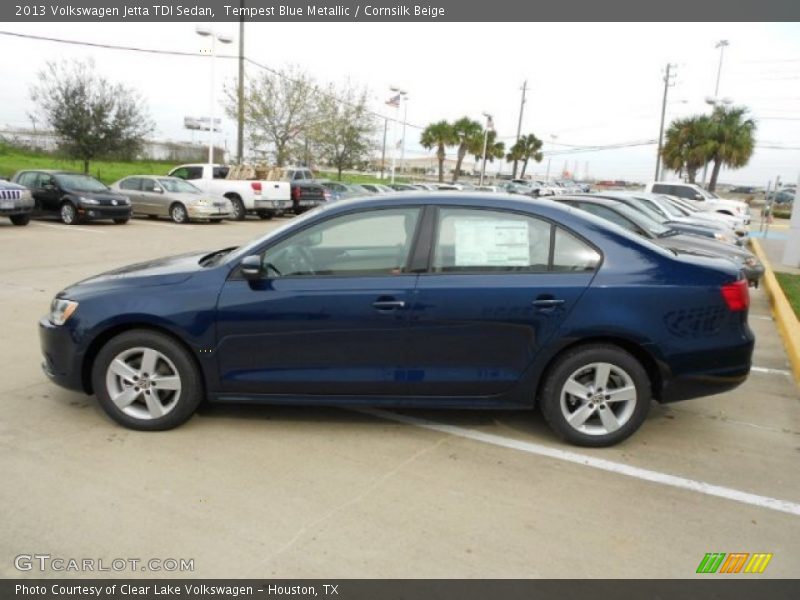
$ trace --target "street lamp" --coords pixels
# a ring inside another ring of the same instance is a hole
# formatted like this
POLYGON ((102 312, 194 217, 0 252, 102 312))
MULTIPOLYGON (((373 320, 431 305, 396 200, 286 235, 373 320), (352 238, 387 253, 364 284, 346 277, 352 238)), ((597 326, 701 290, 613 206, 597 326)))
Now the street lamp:
POLYGON ((489 131, 494 129, 492 115, 486 112, 482 113, 486 120, 486 125, 484 135, 482 157, 482 163, 479 182, 479 185, 483 185, 485 173, 488 138, 489 131))
POLYGON ((715 97, 719 95, 719 87, 720 83, 721 71, 723 63, 724 51, 727 46, 729 46, 729 40, 721 40, 714 46, 720 50, 720 55, 719 59, 718 70, 715 89, 715 97))
POLYGON ((399 119, 399 112, 400 104, 404 103, 404 111, 402 134, 401 169, 404 165, 405 136, 407 109, 407 99, 408 93, 404 90, 394 86, 390 86, 390 91, 397 95, 392 97, 392 102, 395 107, 396 112, 396 116, 393 128, 394 132, 394 146, 392 149, 391 183, 394 184, 395 180, 397 141, 397 123, 399 119), (397 98, 397 103, 394 102, 394 98, 397 98))
POLYGON ((216 42, 223 44, 232 44, 233 38, 223 34, 219 34, 209 28, 201 26, 197 26, 195 32, 202 37, 209 37, 211 40, 211 48, 210 52, 211 62, 211 78, 209 110, 209 136, 208 159, 209 164, 214 164, 214 159, 213 152, 214 148, 215 128, 215 74, 216 52, 216 42))

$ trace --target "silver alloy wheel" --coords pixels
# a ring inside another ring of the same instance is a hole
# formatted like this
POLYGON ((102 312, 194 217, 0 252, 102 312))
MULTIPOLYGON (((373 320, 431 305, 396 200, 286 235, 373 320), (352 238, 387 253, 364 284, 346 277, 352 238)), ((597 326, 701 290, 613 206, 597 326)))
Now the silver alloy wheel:
POLYGON ((108 366, 106 374, 106 388, 110 398, 120 411, 133 418, 145 420, 163 417, 174 409, 180 397, 181 389, 181 380, 177 368, 169 358, 155 349, 144 347, 134 347, 126 350, 117 355, 108 366))
POLYGON ((231 199, 232 211, 232 216, 235 220, 239 220, 244 217, 244 208, 242 202, 235 198, 231 199))
POLYGON ((637 401, 636 387, 630 375, 620 367, 609 363, 601 362, 586 365, 579 368, 568 377, 561 391, 560 398, 561 411, 568 424, 575 430, 588 435, 606 435, 615 432, 627 423, 633 415, 637 401))
POLYGON ((186 210, 181 204, 177 204, 172 207, 171 215, 174 222, 179 223, 185 223, 187 219, 187 215, 186 210))
POLYGON ((60 213, 61 218, 63 223, 68 224, 68 225, 73 224, 76 218, 76 211, 73 205, 67 202, 62 205, 60 213))

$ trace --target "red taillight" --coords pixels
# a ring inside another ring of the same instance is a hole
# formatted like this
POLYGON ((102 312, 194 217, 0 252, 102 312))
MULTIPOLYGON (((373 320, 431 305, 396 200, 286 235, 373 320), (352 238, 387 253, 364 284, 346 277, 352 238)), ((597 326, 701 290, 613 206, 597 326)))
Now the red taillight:
POLYGON ((301 189, 298 187, 292 187, 291 190, 291 196, 293 200, 299 200, 301 196, 301 189))
POLYGON ((254 192, 256 192, 260 194, 262 190, 262 186, 261 182, 251 182, 251 188, 252 188, 254 192))
POLYGON ((722 286, 721 291, 724 300, 729 310, 733 312, 743 311, 747 309, 750 301, 748 284, 745 278, 722 286))

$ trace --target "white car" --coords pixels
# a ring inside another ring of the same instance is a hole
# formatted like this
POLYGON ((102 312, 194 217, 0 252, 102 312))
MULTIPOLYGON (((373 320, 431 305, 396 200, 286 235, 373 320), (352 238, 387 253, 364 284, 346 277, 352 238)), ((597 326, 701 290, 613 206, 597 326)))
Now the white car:
POLYGON ((230 167, 218 164, 185 164, 172 169, 168 175, 189 181, 207 194, 224 197, 230 200, 232 208, 231 218, 235 220, 243 220, 247 213, 256 214, 262 218, 268 219, 275 215, 290 211, 292 207, 290 184, 285 181, 277 181, 242 179, 227 179, 230 167))
POLYGON ((748 231, 743 218, 719 212, 705 211, 699 210, 687 201, 679 197, 664 195, 660 196, 665 198, 683 214, 696 219, 723 223, 735 231, 740 236, 747 237, 748 231))
POLYGON ((740 201, 721 198, 714 193, 710 192, 695 184, 679 182, 649 182, 645 188, 646 192, 676 196, 689 202, 697 209, 702 211, 717 212, 743 218, 745 224, 750 224, 750 207, 745 203, 740 201))

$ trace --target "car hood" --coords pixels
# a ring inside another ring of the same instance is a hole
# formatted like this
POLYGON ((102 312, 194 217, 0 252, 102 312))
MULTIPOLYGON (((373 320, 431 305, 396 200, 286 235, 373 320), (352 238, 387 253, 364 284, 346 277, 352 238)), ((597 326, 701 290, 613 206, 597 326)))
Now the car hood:
POLYGON ((94 199, 98 201, 102 204, 112 204, 115 200, 119 205, 128 197, 114 190, 110 189, 111 190, 100 192, 90 192, 75 190, 68 190, 77 196, 94 199))
POLYGON ((199 263, 202 257, 206 256, 208 252, 199 253, 195 252, 124 266, 83 280, 62 291, 58 296, 74 298, 89 293, 122 287, 139 288, 143 287, 178 284, 186 280, 199 271, 203 270, 199 263))

